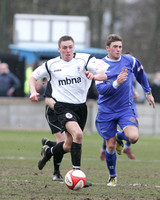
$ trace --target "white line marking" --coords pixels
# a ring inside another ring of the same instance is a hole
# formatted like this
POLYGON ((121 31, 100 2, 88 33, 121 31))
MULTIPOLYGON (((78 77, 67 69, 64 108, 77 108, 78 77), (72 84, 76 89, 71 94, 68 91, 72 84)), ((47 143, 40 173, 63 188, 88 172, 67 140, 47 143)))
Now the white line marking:
MULTIPOLYGON (((0 159, 13 160, 38 160, 40 159, 40 155, 39 157, 31 157, 33 158, 29 157, 24 157, 8 156, 9 157, 5 156, 7 157, 0 156, 0 159)), ((139 159, 131 160, 129 158, 127 162, 136 162, 151 163, 160 163, 160 160, 137 160, 139 159)), ((83 157, 82 160, 93 161, 97 161, 101 162, 99 158, 87 158, 83 157)), ((118 161, 123 162, 125 161, 122 159, 118 159, 118 161)), ((62 158, 65 160, 70 160, 70 158, 62 158)))

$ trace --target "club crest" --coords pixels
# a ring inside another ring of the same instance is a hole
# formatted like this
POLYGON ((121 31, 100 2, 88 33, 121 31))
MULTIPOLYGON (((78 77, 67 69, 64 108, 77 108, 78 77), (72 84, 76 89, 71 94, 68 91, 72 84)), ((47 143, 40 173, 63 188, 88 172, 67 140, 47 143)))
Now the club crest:
POLYGON ((130 121, 134 123, 136 122, 136 119, 133 117, 132 118, 131 116, 130 121))
POLYGON ((121 71, 123 72, 127 72, 127 67, 122 67, 121 71))
POLYGON ((66 113, 65 116, 66 118, 70 119, 74 116, 70 113, 66 113))

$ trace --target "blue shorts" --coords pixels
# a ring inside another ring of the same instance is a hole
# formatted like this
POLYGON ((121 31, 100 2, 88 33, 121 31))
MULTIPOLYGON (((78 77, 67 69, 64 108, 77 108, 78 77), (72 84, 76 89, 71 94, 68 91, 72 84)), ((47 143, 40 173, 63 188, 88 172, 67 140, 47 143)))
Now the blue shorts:
POLYGON ((136 109, 136 104, 134 102, 133 107, 133 109, 132 107, 134 114, 135 112, 136 118, 138 118, 137 107, 136 109))
POLYGON ((96 119, 96 127, 99 134, 100 135, 105 139, 109 139, 114 137, 116 135, 117 131, 117 125, 119 125, 122 130, 126 127, 129 126, 134 126, 138 127, 138 122, 136 118, 136 114, 135 114, 134 110, 130 109, 127 109, 127 110, 115 113, 98 113, 96 119))

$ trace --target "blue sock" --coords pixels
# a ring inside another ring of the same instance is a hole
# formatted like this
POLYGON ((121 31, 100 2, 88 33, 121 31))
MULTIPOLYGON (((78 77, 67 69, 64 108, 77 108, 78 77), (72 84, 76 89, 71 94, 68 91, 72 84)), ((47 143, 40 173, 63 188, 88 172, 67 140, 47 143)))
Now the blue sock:
POLYGON ((128 138, 126 136, 123 131, 117 131, 117 138, 120 140, 124 140, 128 142, 130 142, 128 138))
POLYGON ((130 148, 131 142, 126 142, 125 146, 128 148, 130 148))
POLYGON ((117 159, 116 152, 109 152, 106 148, 106 151, 105 156, 107 165, 109 172, 110 177, 114 177, 117 176, 116 171, 116 161, 117 159))

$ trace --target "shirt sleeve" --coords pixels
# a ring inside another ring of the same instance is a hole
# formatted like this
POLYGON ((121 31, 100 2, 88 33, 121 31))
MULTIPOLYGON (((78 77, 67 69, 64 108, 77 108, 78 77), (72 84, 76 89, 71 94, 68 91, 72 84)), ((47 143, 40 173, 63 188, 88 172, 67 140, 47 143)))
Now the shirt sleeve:
POLYGON ((135 64, 133 70, 135 76, 137 81, 140 83, 145 93, 146 92, 150 92, 151 90, 150 86, 149 85, 148 79, 146 74, 141 63, 135 58, 135 64))
POLYGON ((103 81, 102 83, 96 84, 96 88, 98 93, 101 95, 106 95, 104 94, 110 95, 114 94, 117 90, 114 86, 113 88, 113 83, 111 83, 107 81, 103 81))
POLYGON ((47 78, 48 81, 48 76, 49 76, 48 72, 45 66, 45 63, 42 64, 42 65, 37 68, 32 72, 32 76, 37 80, 41 78, 47 78))
POLYGON ((106 71, 109 65, 102 60, 101 59, 97 59, 94 57, 92 57, 89 61, 87 67, 88 71, 89 71, 94 74, 96 74, 101 71, 106 71))

